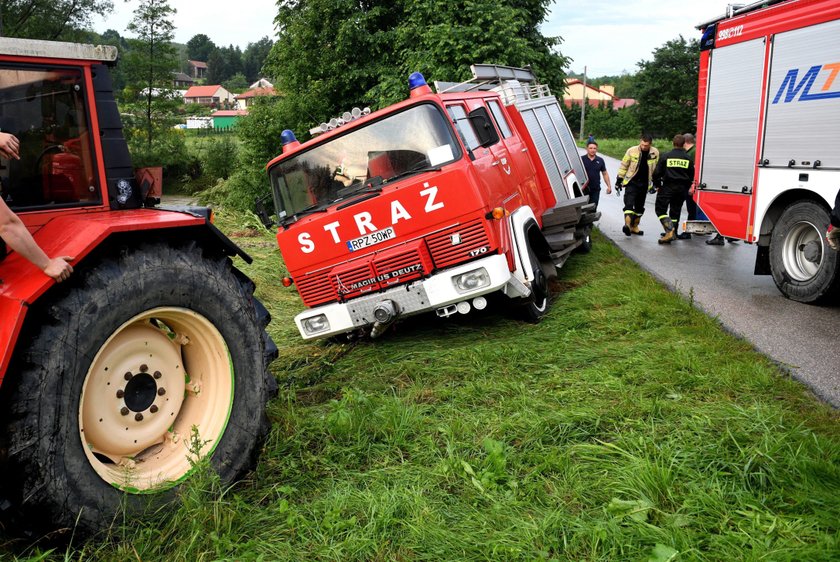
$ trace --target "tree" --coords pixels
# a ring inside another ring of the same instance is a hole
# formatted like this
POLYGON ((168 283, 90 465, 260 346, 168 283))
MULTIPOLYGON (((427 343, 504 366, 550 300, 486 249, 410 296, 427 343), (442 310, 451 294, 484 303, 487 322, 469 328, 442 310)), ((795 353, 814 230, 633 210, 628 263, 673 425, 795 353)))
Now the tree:
POLYGON ((478 0, 468 3, 453 3, 443 0, 362 0, 280 0, 276 23, 279 36, 264 67, 265 72, 274 77, 288 104, 293 98, 300 111, 288 126, 306 131, 316 119, 325 120, 354 105, 381 107, 406 97, 406 80, 410 72, 420 70, 430 80, 457 80, 469 78, 469 64, 480 62, 516 66, 533 65, 539 77, 557 91, 561 88, 567 59, 554 50, 561 39, 541 36, 539 25, 545 18, 550 0, 478 0))
POLYGON ((0 35, 8 37, 71 41, 80 39, 81 31, 90 27, 92 15, 106 15, 113 10, 113 0, 51 0, 47 1, 29 0, 0 0, 0 35))
POLYGON ((174 34, 174 26, 170 18, 177 12, 168 5, 168 0, 141 0, 127 29, 137 35, 136 46, 129 54, 127 61, 129 75, 134 84, 143 84, 146 100, 146 112, 147 150, 151 154, 153 139, 153 101, 155 88, 171 88, 173 71, 178 67, 175 51, 171 44, 174 34))
POLYGON ((263 65, 273 47, 273 43, 268 37, 264 37, 256 42, 248 44, 242 56, 243 68, 243 72, 250 84, 260 78, 263 65))
POLYGON ((642 130, 658 136, 669 137, 677 133, 694 132, 696 124, 697 98, 697 89, 699 69, 699 42, 694 39, 688 42, 680 35, 678 38, 667 42, 653 52, 654 60, 638 62, 639 70, 635 78, 636 98, 638 102, 636 114, 642 130))
POLYGON ((249 83, 244 74, 240 73, 235 74, 223 83, 224 88, 233 93, 241 93, 248 89, 249 83))
POLYGON ((187 55, 190 60, 205 62, 209 60, 211 53, 217 49, 217 47, 213 41, 205 34, 197 34, 190 39, 187 43, 187 55))

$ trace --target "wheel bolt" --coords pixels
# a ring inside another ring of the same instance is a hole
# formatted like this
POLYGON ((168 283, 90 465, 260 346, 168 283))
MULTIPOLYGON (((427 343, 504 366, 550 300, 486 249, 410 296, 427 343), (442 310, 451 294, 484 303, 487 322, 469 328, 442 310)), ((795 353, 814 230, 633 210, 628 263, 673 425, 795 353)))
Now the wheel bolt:
POLYGON ((150 412, 153 413, 154 413, 158 412, 158 408, 159 409, 157 405, 152 405, 150 408, 150 412))
POLYGON ((146 364, 142 364, 140 367, 140 371, 144 373, 148 371, 148 367, 146 364))
POLYGON ((143 420, 143 415, 140 413, 136 413, 135 418, 136 422, 137 420, 138 422, 143 420))
POLYGON ((163 396, 166 392, 165 388, 161 387, 162 388, 159 388, 157 392, 159 394, 157 395, 163 396))
POLYGON ((120 411, 121 413, 121 415, 125 416, 129 414, 129 410, 126 406, 122 407, 120 411))
POLYGON ((124 376, 125 380, 127 381, 131 380, 131 379, 133 376, 131 372, 126 372, 124 376))
POLYGON ((162 376, 163 375, 159 372, 161 371, 155 371, 153 375, 155 379, 160 379, 162 376))
POLYGON ((124 394, 125 394, 123 390, 121 389, 119 390, 117 390, 116 395, 117 398, 123 398, 124 394))

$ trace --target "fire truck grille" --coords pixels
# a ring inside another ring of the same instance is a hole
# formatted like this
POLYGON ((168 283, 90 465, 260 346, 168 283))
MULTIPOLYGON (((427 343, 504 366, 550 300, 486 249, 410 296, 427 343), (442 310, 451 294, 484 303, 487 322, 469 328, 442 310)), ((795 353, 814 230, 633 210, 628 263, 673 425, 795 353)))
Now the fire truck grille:
POLYGON ((295 284, 300 295, 304 303, 307 307, 311 307, 337 300, 337 296, 328 278, 328 274, 325 270, 324 272, 299 278, 295 278, 295 284))
POLYGON ((425 244, 421 240, 409 247, 400 250, 385 253, 374 260, 374 268, 382 288, 404 283, 417 279, 430 272, 432 268, 432 262, 425 244))
POLYGON ((339 266, 333 269, 330 273, 330 281, 335 292, 339 296, 345 298, 350 298, 379 289, 379 284, 373 271, 372 265, 370 261, 366 261, 353 266, 345 265, 339 266))
POLYGON ((426 241, 436 268, 441 269, 467 260, 490 251, 489 240, 483 221, 481 219, 456 226, 427 237, 426 241))

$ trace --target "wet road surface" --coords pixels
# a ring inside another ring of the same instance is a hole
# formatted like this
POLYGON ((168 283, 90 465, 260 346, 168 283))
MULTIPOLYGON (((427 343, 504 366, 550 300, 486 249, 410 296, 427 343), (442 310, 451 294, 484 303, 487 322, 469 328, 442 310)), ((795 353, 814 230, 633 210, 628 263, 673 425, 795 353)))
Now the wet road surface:
MULTIPOLYGON (((719 246, 709 246, 704 243, 711 236, 695 236, 690 240, 675 240, 669 245, 658 245, 657 240, 662 229, 654 211, 655 195, 648 194, 645 213, 640 226, 646 235, 627 237, 620 231, 624 223, 621 198, 607 194, 603 185, 599 206, 602 216, 596 226, 627 255, 672 289, 686 296, 692 291, 696 305, 713 317, 717 317, 726 329, 750 342, 761 352, 777 362, 799 380, 807 384, 819 397, 840 408, 840 307, 821 307, 798 303, 787 299, 779 292, 770 276, 755 276, 753 272, 757 247, 740 241, 719 246)), ((603 155, 611 180, 615 182, 618 160, 603 155)), ((685 220, 685 207, 680 221, 685 220)))

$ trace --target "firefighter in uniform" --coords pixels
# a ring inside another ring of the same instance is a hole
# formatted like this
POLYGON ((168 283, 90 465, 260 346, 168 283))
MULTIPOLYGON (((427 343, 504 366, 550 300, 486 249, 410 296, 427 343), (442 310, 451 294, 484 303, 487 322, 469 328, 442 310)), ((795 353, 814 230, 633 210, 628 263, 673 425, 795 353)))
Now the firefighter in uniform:
POLYGON ((639 145, 628 148, 620 164, 615 187, 618 194, 625 188, 624 201, 624 210, 625 226, 621 229, 627 237, 633 234, 642 235, 643 231, 639 230, 639 225, 644 209, 644 205, 647 193, 652 184, 653 171, 657 165, 659 157, 659 151, 652 144, 652 136, 646 133, 641 136, 639 145))
POLYGON ((662 156, 653 173, 653 183, 658 188, 655 204, 655 211, 666 233, 659 239, 659 244, 668 243, 677 238, 676 231, 679 220, 681 208, 694 177, 694 162, 684 149, 685 139, 684 135, 678 134, 673 139, 673 149, 662 156))

